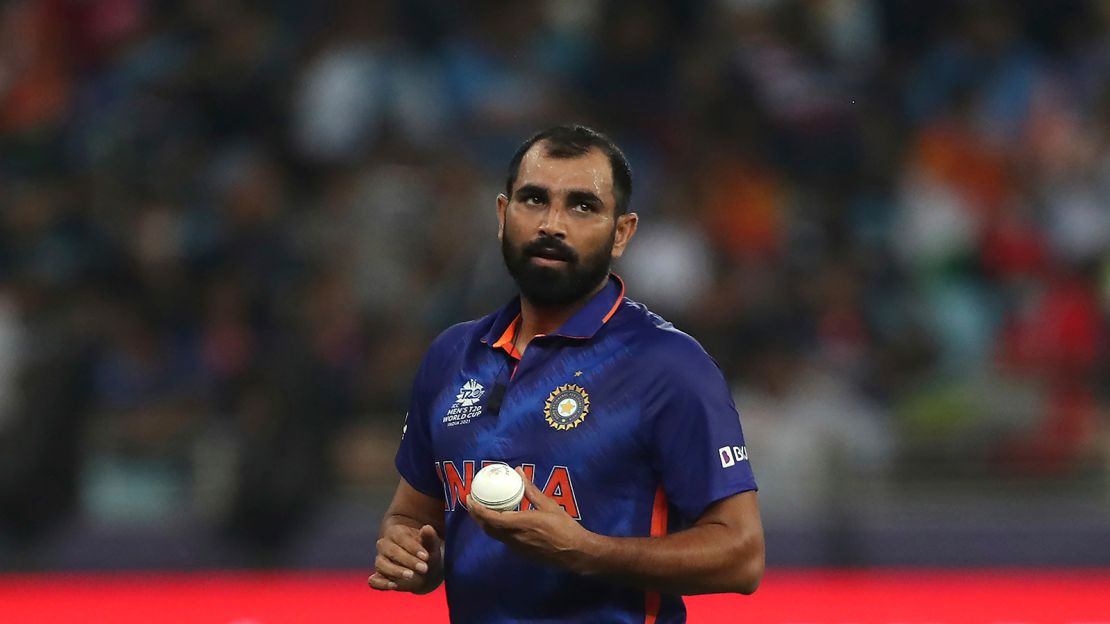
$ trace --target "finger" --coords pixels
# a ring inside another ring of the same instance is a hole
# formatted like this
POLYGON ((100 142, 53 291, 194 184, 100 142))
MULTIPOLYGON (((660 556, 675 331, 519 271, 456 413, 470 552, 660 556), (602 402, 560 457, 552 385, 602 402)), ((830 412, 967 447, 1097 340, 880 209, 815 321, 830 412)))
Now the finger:
POLYGON ((386 577, 390 580, 399 583, 410 580, 416 577, 417 573, 412 569, 398 564, 387 557, 379 553, 375 560, 375 566, 377 573, 386 577))
POLYGON ((397 564, 409 569, 422 573, 427 572, 427 564, 416 555, 423 550, 418 541, 411 539, 404 540, 408 549, 386 537, 377 541, 378 555, 385 555, 397 564))
POLYGON ((371 588, 382 591, 397 590, 397 584, 387 578, 376 572, 370 576, 368 580, 368 584, 371 588))
POLYGON ((420 529, 419 536, 419 540, 424 548, 417 552, 416 556, 423 560, 427 561, 430 556, 429 552, 436 552, 439 550, 441 541, 435 528, 430 525, 425 525, 420 529))
POLYGON ((410 592, 417 591, 423 587, 427 582, 427 578, 423 575, 416 575, 410 579, 404 578, 393 578, 382 569, 376 569, 370 580, 371 587, 384 589, 389 591, 410 592))
POLYGON ((470 515, 474 518, 483 522, 487 522, 487 517, 490 512, 485 506, 475 500, 472 495, 467 495, 466 507, 470 515))
POLYGON ((470 514, 479 524, 485 531, 497 530, 504 527, 504 517, 507 512, 498 512, 490 509, 475 500, 472 495, 468 495, 467 506, 470 514))
POLYGON ((426 550, 422 543, 420 530, 416 530, 407 526, 395 525, 385 533, 384 540, 393 542, 406 551, 415 557, 419 557, 419 553, 426 550))
POLYGON ((537 510, 546 511, 551 511, 557 508, 561 508, 555 501, 547 496, 530 480, 525 476, 521 468, 516 469, 521 475, 524 481, 525 490, 524 494, 527 499, 537 510))

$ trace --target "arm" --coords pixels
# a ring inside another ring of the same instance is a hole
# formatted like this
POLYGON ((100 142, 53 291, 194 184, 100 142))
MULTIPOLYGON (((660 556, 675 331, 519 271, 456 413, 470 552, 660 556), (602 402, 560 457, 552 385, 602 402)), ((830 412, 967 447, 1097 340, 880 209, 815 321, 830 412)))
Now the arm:
POLYGON ((518 512, 495 512, 468 498, 469 512, 488 534, 524 554, 584 575, 603 576, 644 590, 686 594, 733 592, 749 594, 756 590, 764 570, 764 541, 755 492, 750 491, 734 495, 710 505, 689 529, 668 536, 638 538, 602 536, 587 530, 525 478, 526 495, 537 509, 518 512))
POLYGON ((373 589, 406 591, 419 594, 432 592, 443 580, 442 541, 439 536, 443 534, 445 519, 443 501, 418 491, 402 478, 390 506, 383 519, 377 542, 377 555, 375 559, 375 571, 367 581, 373 589))
POLYGON ((711 505, 689 529, 659 538, 618 538, 589 533, 573 559, 577 559, 576 568, 580 573, 602 575, 647 590, 684 594, 731 592, 750 594, 756 590, 764 571, 764 541, 755 491, 749 491, 726 498, 711 505))

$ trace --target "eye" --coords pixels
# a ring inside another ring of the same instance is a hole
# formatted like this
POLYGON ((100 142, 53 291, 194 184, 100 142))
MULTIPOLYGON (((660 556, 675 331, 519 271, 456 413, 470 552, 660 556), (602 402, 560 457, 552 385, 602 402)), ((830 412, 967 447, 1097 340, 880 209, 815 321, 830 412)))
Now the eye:
POLYGON ((524 204, 532 206, 541 205, 543 202, 543 198, 537 194, 533 194, 525 197, 524 204))
POLYGON ((576 212, 591 213, 597 212, 596 206, 586 202, 581 202, 572 207, 576 212))

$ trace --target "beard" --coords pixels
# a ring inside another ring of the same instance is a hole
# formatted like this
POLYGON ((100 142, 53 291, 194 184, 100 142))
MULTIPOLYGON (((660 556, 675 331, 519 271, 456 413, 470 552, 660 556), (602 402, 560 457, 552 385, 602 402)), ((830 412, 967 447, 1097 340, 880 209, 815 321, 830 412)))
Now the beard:
POLYGON ((595 252, 585 256, 579 254, 560 239, 552 237, 540 237, 518 248, 510 239, 507 228, 502 238, 502 253, 507 269, 517 284, 522 296, 535 306, 543 308, 563 307, 579 302, 594 291, 609 275, 611 264, 611 254, 615 240, 615 227, 607 242, 595 252), (532 262, 532 258, 537 256, 562 260, 566 263, 560 267, 539 266, 532 262))

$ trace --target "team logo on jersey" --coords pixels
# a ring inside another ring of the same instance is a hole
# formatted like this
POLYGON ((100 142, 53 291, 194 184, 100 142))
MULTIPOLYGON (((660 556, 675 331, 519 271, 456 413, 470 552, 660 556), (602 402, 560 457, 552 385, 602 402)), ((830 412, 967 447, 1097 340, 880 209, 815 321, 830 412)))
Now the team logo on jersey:
POLYGON ((577 426, 583 421, 589 410, 590 402, 588 394, 585 389, 577 385, 565 384, 552 391, 545 403, 545 420, 552 427, 558 430, 568 430, 577 426))
POLYGON ((461 386, 456 396, 454 403, 443 418, 443 423, 449 427, 453 426, 469 424, 472 419, 479 417, 482 413, 482 406, 476 405, 484 394, 485 389, 476 379, 470 379, 461 386))

